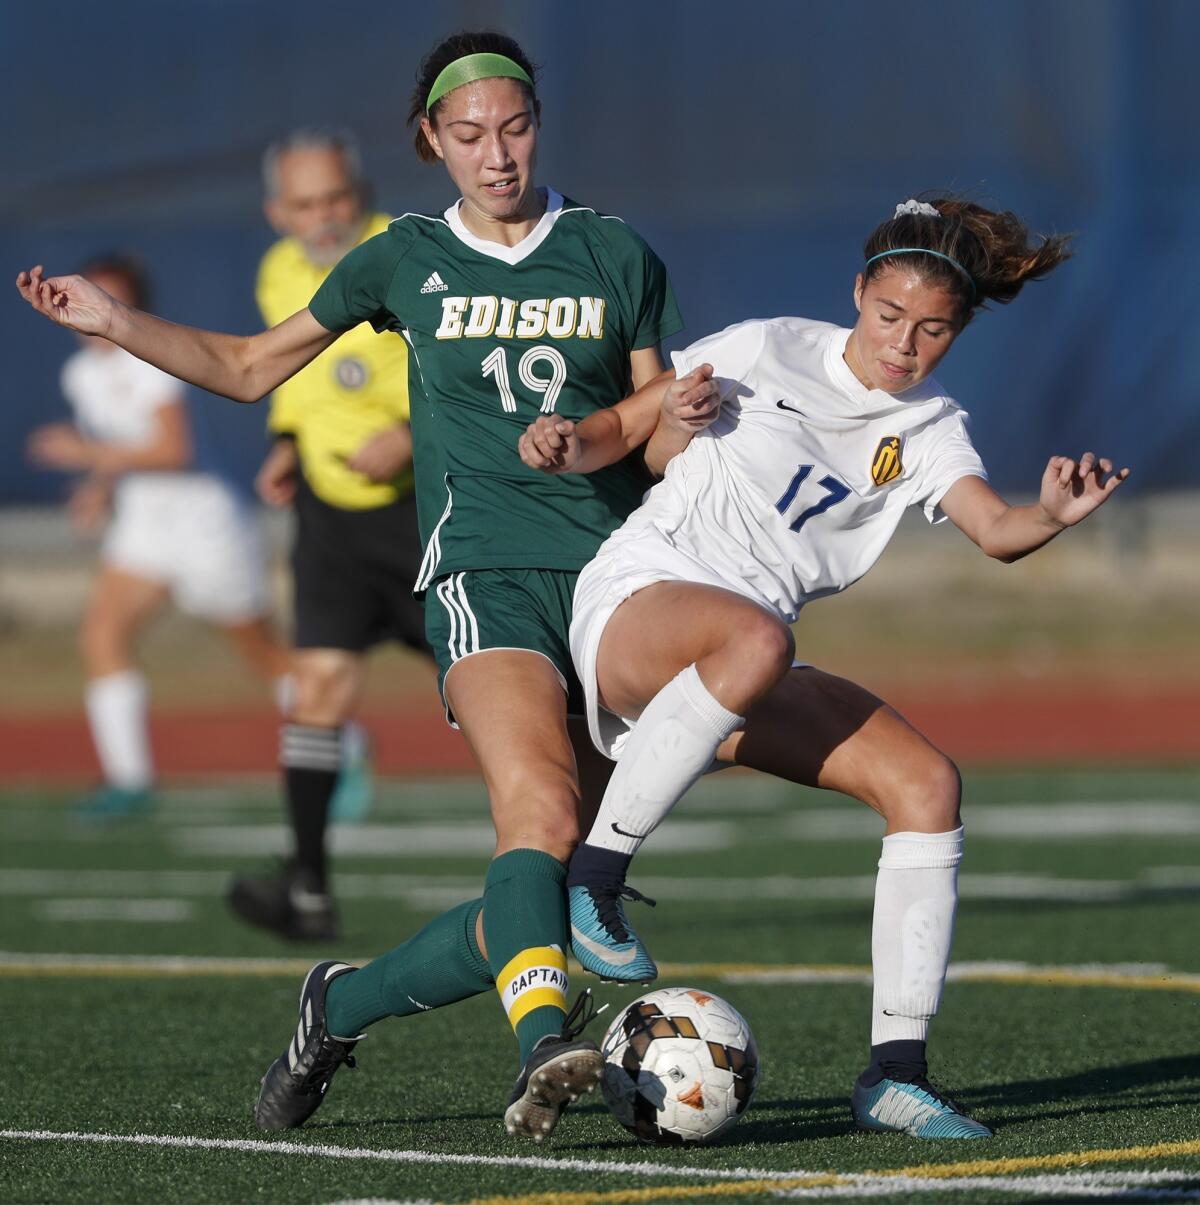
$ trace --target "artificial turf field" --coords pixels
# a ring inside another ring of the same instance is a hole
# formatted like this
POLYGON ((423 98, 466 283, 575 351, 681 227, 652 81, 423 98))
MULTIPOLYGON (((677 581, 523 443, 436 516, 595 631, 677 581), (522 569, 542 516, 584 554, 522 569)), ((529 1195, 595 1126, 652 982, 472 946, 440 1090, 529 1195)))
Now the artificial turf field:
MULTIPOLYGON (((569 1112, 545 1148, 506 1140, 499 1119, 516 1068, 514 1047, 493 997, 374 1028, 307 1127, 282 1136, 256 1132, 250 1115, 259 1076, 289 1039, 301 974, 318 956, 365 957, 397 943, 438 910, 474 894, 488 855, 490 827, 476 783, 388 783, 368 824, 338 830, 337 869, 346 939, 332 950, 286 947, 231 920, 219 897, 230 870, 260 867, 283 842, 274 792, 267 783, 171 790, 154 816, 99 830, 70 821, 67 795, 11 789, 0 795, 0 1008, 5 1030, 0 1112, 0 1202, 311 1202, 457 1200, 632 1202, 864 1197, 879 1201, 1200 1200, 1200 770, 968 774, 967 841, 953 975, 930 1045, 934 1077, 998 1132, 989 1143, 926 1142, 853 1130, 846 1097, 866 1053, 871 895, 880 824, 858 804, 749 776, 717 775, 697 788, 642 855, 633 882, 660 902, 634 916, 664 968, 661 983, 702 986, 726 996, 753 1024, 764 1063, 757 1097, 748 1114, 719 1145, 685 1150, 637 1146, 594 1099, 569 1112)), ((633 993, 604 987, 596 994, 620 1007, 633 993)))

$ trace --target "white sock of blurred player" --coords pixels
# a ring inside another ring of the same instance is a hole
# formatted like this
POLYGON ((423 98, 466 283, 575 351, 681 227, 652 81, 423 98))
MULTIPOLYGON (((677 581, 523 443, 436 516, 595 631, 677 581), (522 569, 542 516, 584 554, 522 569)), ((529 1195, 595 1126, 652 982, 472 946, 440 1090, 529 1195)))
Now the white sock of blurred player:
POLYGON ((91 733, 106 783, 125 790, 136 791, 146 790, 152 785, 154 773, 147 724, 147 705, 148 693, 144 677, 135 670, 127 670, 92 679, 86 687, 86 707, 91 733))
POLYGON ((295 705, 296 697, 296 688, 294 675, 289 672, 278 676, 273 680, 272 687, 273 696, 278 710, 285 718, 290 715, 295 705))
POLYGON ((935 834, 912 832, 896 833, 885 837, 877 875, 872 936, 873 998, 871 1043, 873 1048, 889 1042, 925 1042, 930 1020, 938 1012, 950 956, 958 894, 957 879, 963 848, 963 828, 935 834))

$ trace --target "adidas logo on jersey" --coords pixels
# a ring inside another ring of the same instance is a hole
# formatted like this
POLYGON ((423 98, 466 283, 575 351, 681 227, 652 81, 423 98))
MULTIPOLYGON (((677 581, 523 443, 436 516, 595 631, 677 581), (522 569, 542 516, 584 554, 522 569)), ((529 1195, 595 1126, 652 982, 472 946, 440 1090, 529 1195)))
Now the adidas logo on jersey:
POLYGON ((439 272, 435 271, 429 276, 420 289, 420 294, 429 294, 448 291, 449 286, 442 279, 439 272))

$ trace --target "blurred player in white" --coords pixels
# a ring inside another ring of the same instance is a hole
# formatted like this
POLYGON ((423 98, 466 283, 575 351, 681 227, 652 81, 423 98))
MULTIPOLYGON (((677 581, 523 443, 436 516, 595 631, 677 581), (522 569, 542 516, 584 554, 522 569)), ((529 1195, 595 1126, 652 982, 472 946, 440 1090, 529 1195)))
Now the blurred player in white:
MULTIPOLYGON (((632 855, 690 785, 711 767, 741 763, 802 784, 839 790, 872 806, 887 822, 877 882, 872 944, 874 981, 871 1064, 855 1084, 851 1105, 859 1126, 932 1138, 981 1138, 991 1134, 927 1081, 927 1025, 939 1007, 951 946, 962 845, 959 774, 949 760, 880 700, 854 684, 793 661, 792 625, 804 604, 847 588, 875 563, 908 506, 919 506, 932 524, 948 518, 989 555, 1007 563, 1032 552, 1100 506, 1129 473, 1094 455, 1050 457, 1036 504, 1013 507, 994 492, 967 433, 966 415, 931 375, 977 308, 989 300, 1005 302, 1067 258, 1066 238, 1032 239, 1017 218, 953 198, 906 202, 870 236, 853 294, 859 317, 853 330, 799 318, 744 322, 698 342, 672 358, 679 377, 709 365, 722 406, 714 422, 707 402, 697 407, 697 426, 711 421, 579 576, 570 640, 597 748, 618 761, 596 821, 570 862, 568 880, 574 953, 585 968, 613 981, 648 981, 658 970, 626 919, 621 899, 643 899, 624 884, 632 855)), ((546 417, 530 427, 520 444, 525 463, 550 472, 594 470, 618 450, 591 417, 577 425, 546 417)))
MULTIPOLYGON (((62 390, 74 413, 76 422, 47 425, 31 433, 27 453, 40 466, 82 475, 70 494, 69 509, 77 529, 88 534, 104 529, 100 566, 80 629, 80 647, 87 675, 86 710, 104 784, 79 803, 79 814, 94 819, 115 818, 144 810, 152 804, 155 772, 147 724, 147 686, 135 658, 135 639, 169 598, 184 612, 214 624, 227 636, 252 672, 274 683, 278 703, 287 705, 288 659, 269 622, 262 549, 256 522, 223 480, 194 468, 194 445, 182 383, 100 337, 81 336, 82 347, 67 360, 62 371, 62 390)), ((110 256, 91 261, 81 274, 129 304, 144 304, 147 283, 139 266, 129 258, 110 256)))

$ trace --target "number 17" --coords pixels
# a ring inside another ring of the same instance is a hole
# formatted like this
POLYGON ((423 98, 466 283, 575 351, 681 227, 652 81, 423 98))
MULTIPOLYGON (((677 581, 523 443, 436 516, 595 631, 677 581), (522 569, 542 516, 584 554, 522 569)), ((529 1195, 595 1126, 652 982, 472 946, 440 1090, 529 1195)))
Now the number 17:
MULTIPOLYGON (((790 530, 798 533, 808 520, 825 512, 849 496, 851 490, 847 485, 831 475, 826 475, 817 482, 826 492, 826 497, 816 504, 807 508, 794 520, 789 524, 790 530)), ((777 511, 783 516, 795 499, 798 492, 815 467, 811 465, 800 465, 784 493, 776 504, 777 511)))

